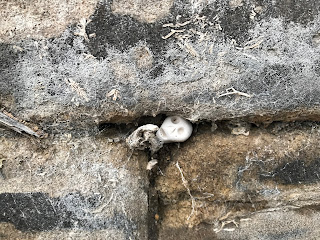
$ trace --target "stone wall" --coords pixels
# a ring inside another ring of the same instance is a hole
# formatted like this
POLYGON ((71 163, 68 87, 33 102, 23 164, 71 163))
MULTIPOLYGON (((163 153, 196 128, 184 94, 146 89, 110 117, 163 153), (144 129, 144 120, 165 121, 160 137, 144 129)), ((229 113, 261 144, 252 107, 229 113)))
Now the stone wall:
POLYGON ((0 128, 0 239, 319 239, 319 166, 320 76, 320 21, 318 1, 211 0, 107 0, 73 1, 43 0, 19 1, 0 1, 0 100, 1 112, 36 132, 40 137, 18 133, 4 126, 0 128), (169 115, 181 115, 193 123, 194 131, 190 139, 180 144, 167 144, 153 156, 147 151, 133 151, 126 146, 125 140, 138 126, 149 123, 159 125, 169 115), (155 157, 160 163, 150 171, 146 170, 147 162, 155 157))

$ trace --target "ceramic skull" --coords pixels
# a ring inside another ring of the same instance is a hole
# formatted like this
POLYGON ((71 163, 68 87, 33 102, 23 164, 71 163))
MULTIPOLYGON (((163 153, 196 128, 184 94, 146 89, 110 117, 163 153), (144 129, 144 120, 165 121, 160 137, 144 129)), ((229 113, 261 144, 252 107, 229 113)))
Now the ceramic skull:
POLYGON ((185 141, 191 136, 193 128, 191 123, 185 119, 181 117, 177 116, 170 116, 172 117, 167 117, 156 134, 156 135, 161 141, 165 143, 172 142, 183 142, 185 141))

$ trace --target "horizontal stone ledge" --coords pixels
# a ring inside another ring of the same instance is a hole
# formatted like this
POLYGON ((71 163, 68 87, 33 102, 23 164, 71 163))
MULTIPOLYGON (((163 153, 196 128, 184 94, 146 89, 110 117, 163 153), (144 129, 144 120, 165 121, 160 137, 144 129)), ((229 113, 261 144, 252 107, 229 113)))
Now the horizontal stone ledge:
MULTIPOLYGON (((206 120, 211 121, 235 118, 246 118, 250 121, 264 122, 271 121, 319 120, 319 101, 320 78, 318 57, 320 53, 318 12, 312 7, 314 15, 296 11, 297 18, 293 17, 284 5, 277 1, 270 7, 267 2, 257 8, 255 17, 252 17, 252 1, 243 2, 239 5, 222 4, 202 6, 197 14, 190 6, 170 1, 165 6, 162 18, 150 23, 136 19, 132 12, 119 9, 122 5, 119 1, 114 13, 109 2, 98 4, 86 22, 64 26, 61 34, 50 39, 31 39, 27 36, 22 40, 0 43, 0 61, 1 65, 0 86, 0 96, 1 106, 19 119, 36 124, 66 121, 70 128, 80 128, 102 122, 129 122, 143 116, 154 116, 158 114, 178 114, 192 121, 206 120), (182 12, 189 12, 180 22, 175 18, 182 12), (218 17, 211 15, 219 8, 218 17), (169 36, 171 29, 180 30, 169 36), (80 30, 90 37, 79 35, 80 30)), ((303 9, 307 11, 311 5, 306 5, 303 9)), ((318 5, 314 0, 307 4, 318 5)), ((153 19, 152 10, 148 18, 153 19)))

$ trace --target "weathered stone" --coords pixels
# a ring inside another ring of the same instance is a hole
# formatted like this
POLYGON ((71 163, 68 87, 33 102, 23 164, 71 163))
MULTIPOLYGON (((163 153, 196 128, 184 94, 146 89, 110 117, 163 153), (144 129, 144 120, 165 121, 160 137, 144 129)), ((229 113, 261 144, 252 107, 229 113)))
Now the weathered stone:
POLYGON ((136 19, 143 22, 152 23, 164 17, 170 13, 170 9, 173 4, 173 0, 164 0, 160 1, 156 0, 114 0, 112 3, 111 8, 113 13, 118 14, 127 15, 131 16, 136 19))
MULTIPOLYGON (((197 0, 193 5, 175 1, 169 15, 151 24, 140 22, 126 15, 120 15, 112 13, 110 2, 99 3, 89 21, 81 22, 81 26, 70 25, 60 36, 52 39, 34 40, 29 39, 27 34, 19 36, 25 40, 9 44, 2 42, 0 47, 2 72, 0 85, 2 105, 20 118, 39 124, 52 121, 71 121, 76 128, 94 124, 101 121, 128 122, 142 116, 163 113, 178 114, 192 121, 203 120, 217 120, 233 118, 243 118, 252 122, 263 122, 281 120, 319 120, 319 63, 317 59, 320 49, 317 43, 319 19, 318 14, 319 4, 315 1, 310 1, 298 11, 285 11, 286 7, 296 9, 297 5, 287 5, 277 1, 258 5, 255 1, 242 1, 240 5, 230 7, 222 1, 217 1, 206 6, 197 0), (116 97, 108 97, 110 92, 118 93, 116 97), (180 31, 172 35, 167 35, 176 29, 180 31), (182 16, 182 12, 188 13, 182 16)), ((7 10, 9 3, 2 3, 7 10)), ((86 17, 87 12, 78 16, 86 17)))
MULTIPOLYGON (((289 125, 277 124, 273 125, 266 129, 257 129, 253 128, 248 136, 233 136, 230 130, 210 132, 210 126, 199 127, 199 132, 188 141, 179 147, 172 147, 170 153, 162 152, 164 161, 160 167, 163 173, 156 179, 156 185, 162 204, 160 239, 166 239, 174 229, 178 230, 187 227, 195 227, 202 223, 210 224, 202 227, 219 239, 251 239, 253 232, 266 224, 266 229, 260 229, 261 236, 255 239, 269 239, 268 236, 273 233, 274 221, 280 215, 282 220, 287 214, 297 221, 300 215, 293 211, 301 211, 319 205, 320 153, 318 146, 320 138, 319 125, 314 123, 289 125), (250 219, 250 223, 244 225, 242 230, 243 221, 250 219), (283 213, 283 211, 292 209, 290 213, 283 213), (180 170, 177 166, 178 162, 180 170)), ((318 233, 311 234, 313 228, 320 225, 315 225, 310 228, 306 228, 308 221, 300 220, 292 227, 288 221, 273 234, 281 235, 288 231, 299 231, 300 239, 308 239, 309 234, 319 237, 318 233)), ((320 215, 315 211, 313 218, 318 219, 320 215)), ((185 234, 180 237, 171 239, 185 239, 185 234)), ((189 233, 193 237, 197 235, 189 233)))
POLYGON ((28 236, 43 239, 63 239, 67 237, 85 239, 90 235, 89 239, 147 239, 147 227, 146 220, 148 207, 146 190, 148 183, 145 167, 147 163, 147 157, 143 153, 133 154, 123 143, 108 143, 106 136, 101 135, 93 136, 77 136, 69 134, 62 134, 47 139, 35 140, 26 137, 12 136, 2 137, 0 147, 1 157, 3 161, 2 176, 0 188, 0 233, 3 239, 11 239, 16 234, 24 239, 28 236), (7 227, 9 223, 13 225, 8 228, 13 230, 8 231, 7 227), (92 236, 89 234, 94 231, 92 236))
MULTIPOLYGON (((69 1, 63 0, 33 0, 29 1, 17 0, 0 1, 0 26, 1 24, 0 33, 0 42, 9 42, 13 43, 16 41, 23 40, 29 38, 39 39, 55 37, 59 36, 70 25, 78 22, 82 18, 87 18, 92 15, 97 4, 97 0, 88 0, 84 1, 78 0, 73 0, 69 1)), ((17 45, 13 45, 14 48, 17 52, 23 49, 17 45)))
POLYGON ((319 1, 193 0, 154 0, 58 1, 52 0, 12 1, 0 2, 0 99, 1 111, 7 111, 33 131, 42 133, 39 139, 29 138, 0 129, 0 169, 4 179, 0 179, 0 238, 9 239, 247 239, 318 239, 319 173, 319 129, 317 123, 285 123, 296 121, 320 121, 319 99, 320 79, 319 1), (125 147, 124 140, 134 129, 144 124, 159 124, 167 115, 180 115, 197 124, 207 120, 208 126, 194 126, 197 133, 179 148, 174 144, 165 145, 161 151, 153 156, 145 152, 133 153, 125 147), (146 170, 147 162, 153 159, 159 161, 147 178, 146 170), (96 128, 107 128, 107 133, 103 138, 96 128), (130 122, 131 126, 117 125, 130 122))
POLYGON ((307 208, 302 211, 289 210, 285 209, 276 209, 275 211, 265 212, 258 212, 243 221, 238 222, 238 228, 233 223, 229 224, 228 228, 217 233, 214 232, 214 227, 206 224, 201 224, 194 228, 188 228, 184 227, 180 228, 166 228, 166 230, 161 232, 159 239, 173 240, 186 239, 195 240, 199 239, 208 240, 234 240, 232 239, 243 240, 249 239, 256 240, 294 240, 317 239, 319 238, 319 234, 318 230, 319 226, 319 217, 318 209, 314 209, 311 207, 307 208))

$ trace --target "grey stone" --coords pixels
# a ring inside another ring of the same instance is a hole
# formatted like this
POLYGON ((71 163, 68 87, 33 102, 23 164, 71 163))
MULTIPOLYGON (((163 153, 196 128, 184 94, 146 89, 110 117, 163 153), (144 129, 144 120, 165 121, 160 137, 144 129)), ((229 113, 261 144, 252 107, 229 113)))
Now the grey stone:
POLYGON ((1 139, 2 179, 0 179, 0 227, 0 233, 3 239, 8 239, 21 231, 21 239, 30 234, 45 239, 55 239, 60 238, 64 239, 90 236, 90 232, 94 233, 89 239, 147 239, 147 225, 145 221, 148 209, 147 192, 148 181, 145 169, 147 158, 144 153, 133 154, 123 143, 108 143, 104 136, 92 137, 82 137, 78 138, 69 134, 61 134, 61 136, 51 137, 45 140, 31 140, 26 137, 13 137, 7 136, 1 139), (15 227, 11 231, 7 230, 7 224, 11 224, 15 227))
POLYGON ((50 121, 70 121, 74 127, 94 125, 96 121, 130 122, 132 119, 147 115, 154 116, 161 113, 178 114, 192 121, 203 120, 216 120, 241 117, 251 121, 262 122, 275 120, 318 119, 319 113, 319 66, 317 58, 320 46, 316 42, 319 26, 318 5, 317 1, 310 1, 306 4, 283 3, 279 1, 259 4, 255 1, 233 2, 229 5, 224 1, 209 2, 206 6, 200 1, 196 1, 192 4, 175 1, 169 14, 154 23, 140 22, 126 15, 120 15, 111 11, 109 2, 98 3, 95 13, 81 25, 70 25, 58 38, 34 40, 25 35, 25 39, 14 43, 2 42, 0 47, 1 57, 1 81, 0 85, 2 105, 19 118, 48 126, 50 121), (163 39, 172 29, 184 31, 163 39), (84 27, 87 38, 77 33, 84 27), (226 90, 232 88, 237 92, 226 95, 226 90))
POLYGON ((319 138, 318 123, 287 123, 295 121, 320 121, 319 99, 320 5, 318 1, 196 0, 146 0, 65 1, 51 0, 11 1, 0 2, 0 111, 26 127, 42 137, 37 139, 19 134, 5 128, 0 128, 0 239, 162 239, 197 238, 199 233, 203 239, 317 239, 318 202, 319 138), (178 114, 195 124, 195 135, 182 145, 167 144, 153 157, 160 163, 147 173, 147 162, 151 160, 148 152, 135 153, 126 147, 124 141, 140 124, 160 124, 163 117, 178 114), (193 208, 190 196, 194 196, 201 208, 185 223, 193 208), (299 214, 311 211, 310 219, 299 214), (181 173, 176 167, 174 160, 180 163, 181 173), (233 215, 226 216, 231 208, 233 215), (252 219, 246 223, 244 216, 252 219), (203 188, 208 190, 204 196, 203 188))

